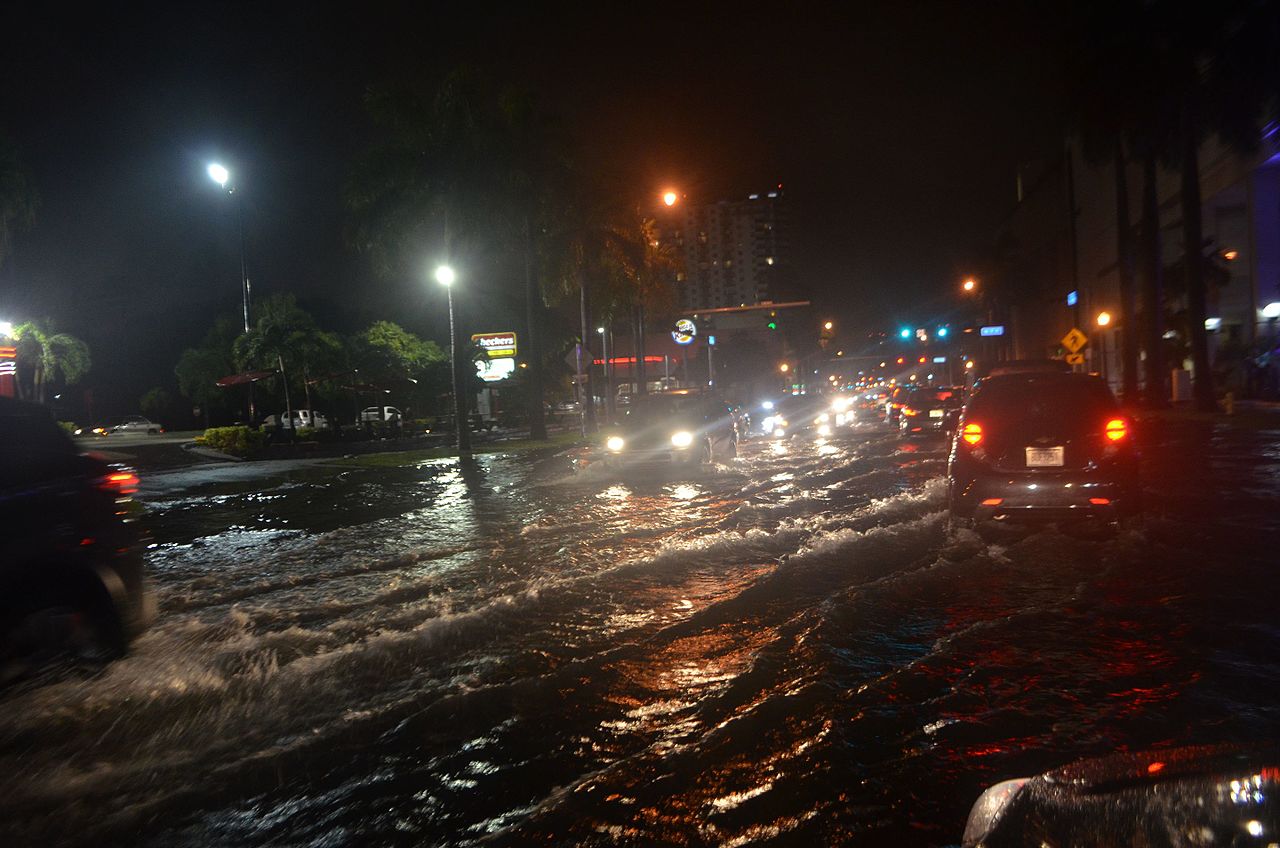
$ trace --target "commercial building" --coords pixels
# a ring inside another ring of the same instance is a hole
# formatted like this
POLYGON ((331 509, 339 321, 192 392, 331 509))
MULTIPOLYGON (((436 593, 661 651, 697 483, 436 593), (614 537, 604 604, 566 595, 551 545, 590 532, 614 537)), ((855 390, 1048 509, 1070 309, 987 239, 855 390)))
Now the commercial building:
MULTIPOLYGON (((1021 170, 1016 206, 999 234, 991 264, 993 308, 1011 327, 1012 356, 1029 357, 1062 355, 1061 339, 1074 325, 1089 336, 1084 368, 1103 374, 1118 389, 1121 378, 1121 338, 1126 321, 1143 321, 1141 298, 1133 315, 1125 315, 1120 296, 1117 226, 1118 183, 1114 163, 1089 163, 1082 158, 1077 145, 1067 143, 1059 154, 1021 170), (1113 319, 1100 327, 1098 315, 1105 312, 1113 319)), ((1200 247, 1204 261, 1211 360, 1220 390, 1246 394, 1260 394, 1280 360, 1275 354, 1280 303, 1280 127, 1268 127, 1257 154, 1241 157, 1211 138, 1199 153, 1204 244, 1200 247)), ((1184 399, 1192 368, 1184 275, 1180 173, 1162 168, 1157 179, 1165 357, 1171 370, 1170 387, 1176 399, 1184 399)), ((1135 276, 1140 291, 1141 166, 1132 162, 1125 167, 1135 276)))

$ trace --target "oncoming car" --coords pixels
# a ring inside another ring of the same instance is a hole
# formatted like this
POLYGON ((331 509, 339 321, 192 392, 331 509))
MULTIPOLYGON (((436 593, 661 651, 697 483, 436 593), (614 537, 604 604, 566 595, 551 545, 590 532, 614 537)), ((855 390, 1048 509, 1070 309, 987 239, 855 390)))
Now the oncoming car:
POLYGON ((1114 524, 1139 512, 1139 490, 1132 426, 1101 377, 1044 371, 997 375, 979 381, 960 418, 952 445, 948 468, 949 507, 953 522, 1011 519, 1058 519, 1095 518, 1114 524))
POLYGON ((736 456, 737 435, 733 418, 727 405, 715 395, 690 389, 680 389, 640 396, 633 399, 615 425, 606 428, 603 446, 607 460, 612 464, 668 463, 698 465, 720 459, 731 459, 736 456))

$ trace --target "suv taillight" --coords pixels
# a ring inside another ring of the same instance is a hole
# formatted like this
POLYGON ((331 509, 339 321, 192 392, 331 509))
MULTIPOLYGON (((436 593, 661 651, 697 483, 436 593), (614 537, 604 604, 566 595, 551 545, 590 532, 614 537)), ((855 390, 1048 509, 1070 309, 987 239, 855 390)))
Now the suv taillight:
POLYGON ((971 446, 975 447, 980 444, 983 438, 983 431, 981 426, 976 423, 967 423, 964 427, 961 433, 961 438, 971 446))
POLYGON ((137 475, 130 471, 119 471, 110 473, 98 479, 97 486, 100 490, 117 497, 132 495, 137 492, 140 481, 137 475))
POLYGON ((1110 419, 1105 426, 1105 434, 1107 439, 1111 442, 1116 442, 1122 440, 1127 436, 1128 430, 1127 422, 1123 419, 1110 419))
POLYGON ((915 416, 919 414, 919 411, 909 406, 904 405, 902 409, 903 414, 907 416, 915 416))

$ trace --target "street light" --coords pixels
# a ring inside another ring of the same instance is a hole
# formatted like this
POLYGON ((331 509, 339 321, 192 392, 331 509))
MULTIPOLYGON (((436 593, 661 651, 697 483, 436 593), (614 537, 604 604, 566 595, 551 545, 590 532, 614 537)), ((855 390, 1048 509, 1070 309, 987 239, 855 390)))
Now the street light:
POLYGON ((831 331, 833 328, 833 322, 827 320, 823 326, 825 331, 831 331))
POLYGON ((780 372, 785 374, 790 371, 790 367, 788 363, 782 363, 779 367, 780 372))
POLYGON ((1110 313, 1106 311, 1101 311, 1096 317, 1096 322, 1099 327, 1107 327, 1112 322, 1112 317, 1110 313))
POLYGON ((975 291, 977 287, 977 281, 972 278, 968 278, 963 281, 962 286, 963 291, 967 293, 971 293, 975 291))
POLYGON ((470 447, 469 430, 464 411, 461 384, 456 360, 457 346, 454 311, 452 296, 452 286, 456 279, 456 273, 448 264, 442 264, 435 269, 434 276, 437 282, 446 288, 450 331, 450 354, 451 382, 454 404, 457 449, 460 458, 470 457, 470 447))
POLYGON ((674 206, 678 201, 679 197, 675 191, 667 190, 662 196, 663 203, 668 207, 674 206))
MULTIPOLYGON (((1099 332, 1099 342, 1101 361, 1101 371, 1104 379, 1109 381, 1109 373, 1107 353, 1106 332, 1099 332)), ((1098 313, 1095 320, 1098 327, 1102 331, 1111 324, 1113 319, 1109 312, 1104 310, 1098 313)))

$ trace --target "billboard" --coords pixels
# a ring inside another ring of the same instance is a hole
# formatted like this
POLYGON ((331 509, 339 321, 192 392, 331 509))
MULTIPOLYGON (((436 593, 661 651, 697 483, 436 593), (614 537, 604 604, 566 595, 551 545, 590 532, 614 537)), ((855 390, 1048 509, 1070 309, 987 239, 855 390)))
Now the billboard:
POLYGON ((471 338, 472 342, 485 350, 491 359, 517 356, 517 340, 515 331, 508 332, 473 334, 471 338))

